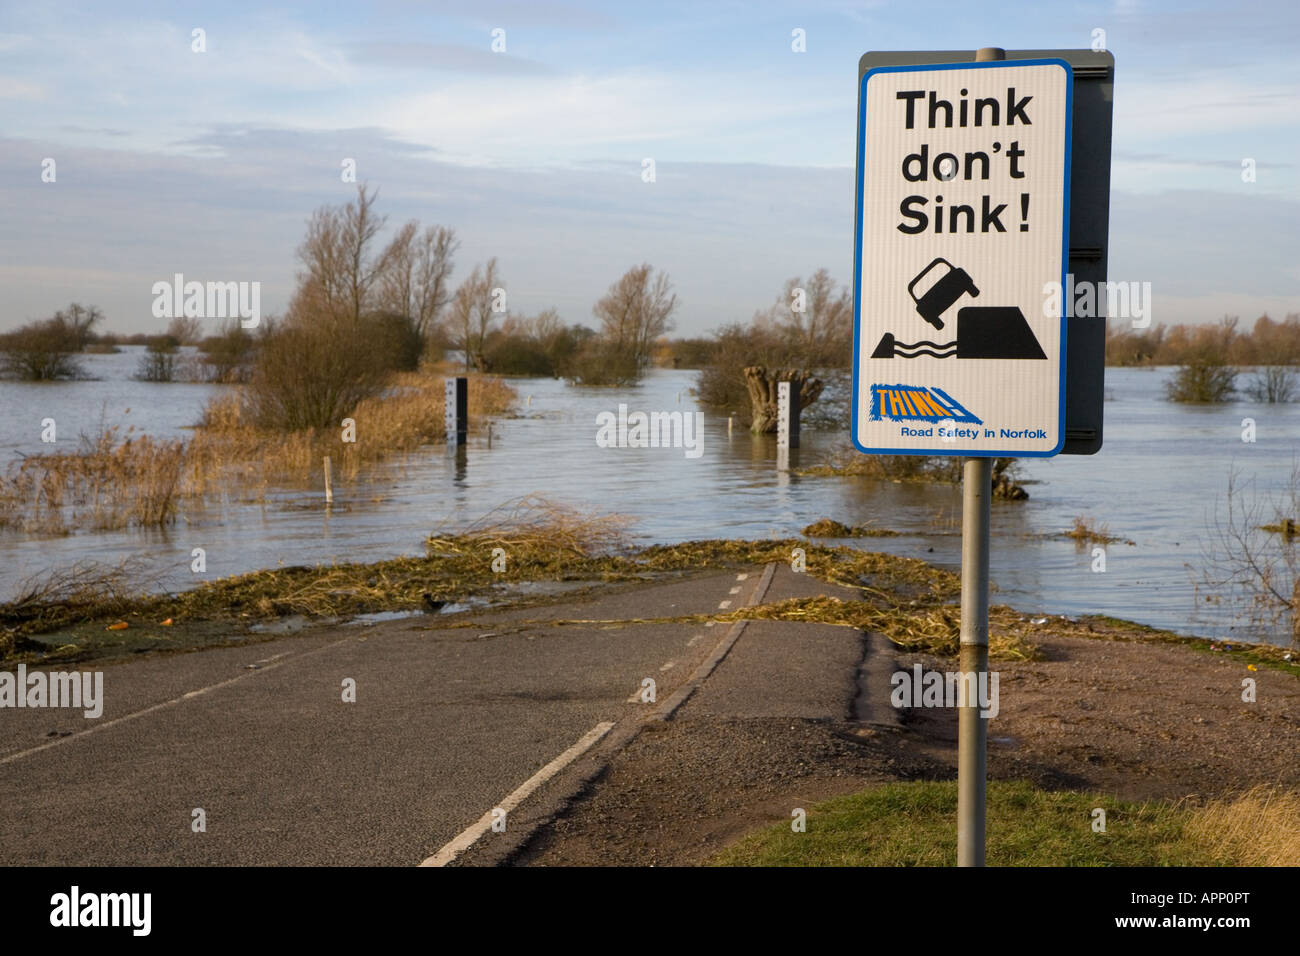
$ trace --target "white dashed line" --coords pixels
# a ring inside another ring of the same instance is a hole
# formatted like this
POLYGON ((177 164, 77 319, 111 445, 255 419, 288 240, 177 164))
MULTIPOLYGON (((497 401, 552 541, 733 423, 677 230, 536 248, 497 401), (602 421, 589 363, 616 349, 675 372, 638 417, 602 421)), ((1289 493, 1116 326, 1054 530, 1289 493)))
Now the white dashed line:
POLYGON ((744 581, 749 577, 748 573, 739 573, 736 578, 737 581, 744 581))
POLYGON ((719 608, 724 610, 730 607, 732 602, 729 600, 720 601, 719 608))
POLYGON ((738 586, 730 589, 729 594, 735 595, 741 593, 742 588, 738 586))
POLYGON ((264 660, 267 665, 223 681, 184 693, 178 696, 93 726, 85 730, 21 751, 0 758, 0 764, 6 764, 45 750, 73 741, 123 723, 204 695, 282 666, 290 661, 276 658, 298 659, 321 652, 346 642, 346 638, 304 652, 286 652, 264 660))
POLYGON ((675 666, 675 661, 669 661, 659 668, 661 672, 667 671, 675 666))

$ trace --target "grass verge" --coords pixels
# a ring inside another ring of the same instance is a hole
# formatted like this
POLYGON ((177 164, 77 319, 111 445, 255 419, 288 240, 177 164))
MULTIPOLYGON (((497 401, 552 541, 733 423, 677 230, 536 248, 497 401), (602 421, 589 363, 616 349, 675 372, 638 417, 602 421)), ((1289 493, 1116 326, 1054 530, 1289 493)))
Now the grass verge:
MULTIPOLYGON (((987 863, 993 866, 1198 866, 1295 864, 1300 858, 1300 799, 1293 793, 1260 787, 1241 795, 1220 797, 1203 806, 1169 801, 1134 803, 1088 792, 1042 790, 1025 781, 989 781, 988 792, 987 863), (1093 832, 1094 808, 1105 810, 1105 833, 1093 832)), ((884 784, 813 807, 808 812, 805 833, 794 833, 789 823, 777 824, 749 835, 716 856, 711 863, 726 866, 955 866, 956 781, 923 781, 884 784)))

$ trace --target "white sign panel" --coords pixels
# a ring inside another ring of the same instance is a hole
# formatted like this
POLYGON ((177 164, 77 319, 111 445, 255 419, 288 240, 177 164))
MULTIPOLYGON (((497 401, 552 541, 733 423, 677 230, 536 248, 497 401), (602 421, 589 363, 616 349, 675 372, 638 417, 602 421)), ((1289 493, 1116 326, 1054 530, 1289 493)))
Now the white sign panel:
POLYGON ((1028 457, 1057 455, 1064 442, 1065 322, 1060 293, 1068 258, 1069 161, 1073 77, 1066 61, 1052 59, 876 68, 862 76, 857 163, 860 194, 856 253, 853 441, 860 451, 871 453, 1028 457))

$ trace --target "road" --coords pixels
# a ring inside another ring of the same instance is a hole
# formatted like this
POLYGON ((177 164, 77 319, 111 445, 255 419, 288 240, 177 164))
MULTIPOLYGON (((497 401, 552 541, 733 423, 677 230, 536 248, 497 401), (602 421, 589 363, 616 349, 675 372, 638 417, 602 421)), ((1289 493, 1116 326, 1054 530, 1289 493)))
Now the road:
POLYGON ((555 604, 464 615, 412 618, 371 626, 333 626, 253 645, 147 658, 104 668, 104 714, 90 721, 75 710, 0 710, 0 861, 7 865, 409 865, 453 862, 466 848, 498 838, 487 826, 493 808, 507 806, 507 829, 517 843, 571 783, 579 767, 589 770, 633 737, 646 721, 671 715, 691 691, 693 707, 708 712, 838 714, 853 706, 864 641, 852 630, 808 624, 705 625, 651 620, 720 610, 793 596, 842 592, 783 566, 701 574, 652 584, 602 589, 555 604), (645 678, 656 681, 655 703, 640 700, 645 678), (355 703, 343 701, 346 680, 355 681, 355 703), (203 810, 205 832, 193 829, 196 808, 203 810))

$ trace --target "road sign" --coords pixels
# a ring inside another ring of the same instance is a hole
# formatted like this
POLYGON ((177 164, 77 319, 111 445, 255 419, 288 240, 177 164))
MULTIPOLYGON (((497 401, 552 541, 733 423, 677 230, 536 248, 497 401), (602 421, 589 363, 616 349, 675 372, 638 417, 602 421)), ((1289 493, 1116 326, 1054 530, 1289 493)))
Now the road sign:
POLYGON ((1066 325, 1061 305, 1068 255, 1073 75, 1068 61, 1053 58, 877 67, 861 75, 857 170, 859 179, 855 263, 855 313, 853 441, 862 452, 980 457, 1043 457, 1058 454, 1065 440, 1066 325))

